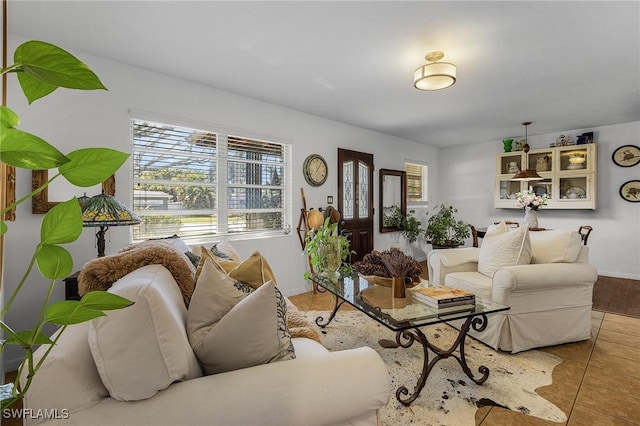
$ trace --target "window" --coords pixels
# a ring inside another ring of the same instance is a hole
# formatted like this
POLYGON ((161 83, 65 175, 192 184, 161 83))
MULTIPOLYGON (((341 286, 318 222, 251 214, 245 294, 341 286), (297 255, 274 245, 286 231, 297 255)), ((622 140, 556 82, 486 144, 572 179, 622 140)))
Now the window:
POLYGON ((233 234, 255 235, 286 229, 291 220, 287 188, 290 149, 289 145, 231 135, 223 132, 215 132, 134 119, 131 123, 133 146, 133 161, 134 209, 144 222, 134 227, 134 241, 177 234, 182 237, 202 240, 208 237, 233 234))
POLYGON ((408 205, 426 205, 428 200, 428 166, 420 164, 405 162, 405 169, 407 181, 407 201, 408 205))

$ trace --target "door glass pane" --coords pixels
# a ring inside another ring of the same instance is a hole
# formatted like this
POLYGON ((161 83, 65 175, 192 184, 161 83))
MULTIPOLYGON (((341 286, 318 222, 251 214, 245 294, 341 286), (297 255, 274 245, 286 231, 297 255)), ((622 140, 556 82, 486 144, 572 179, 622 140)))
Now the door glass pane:
POLYGON ((354 215, 354 178, 353 174, 354 164, 351 160, 343 163, 343 209, 342 216, 346 219, 353 219, 354 215))
POLYGON ((368 183, 369 182, 368 178, 369 168, 366 163, 359 162, 359 167, 358 169, 359 173, 358 196, 358 210, 359 218, 368 218, 369 202, 368 196, 369 192, 368 183))

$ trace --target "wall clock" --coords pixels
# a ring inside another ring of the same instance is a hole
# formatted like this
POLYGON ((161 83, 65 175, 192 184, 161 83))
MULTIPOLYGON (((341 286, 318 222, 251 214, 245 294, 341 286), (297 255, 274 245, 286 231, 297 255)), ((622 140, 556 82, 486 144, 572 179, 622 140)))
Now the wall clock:
POLYGON ((635 165, 640 162, 640 148, 636 146, 632 145, 625 145, 616 149, 612 155, 612 159, 615 164, 622 167, 630 167, 635 165))
POLYGON ((320 186, 325 183, 328 175, 328 169, 327 164, 324 158, 317 154, 310 154, 305 160, 303 164, 303 175, 308 184, 312 186, 320 186))

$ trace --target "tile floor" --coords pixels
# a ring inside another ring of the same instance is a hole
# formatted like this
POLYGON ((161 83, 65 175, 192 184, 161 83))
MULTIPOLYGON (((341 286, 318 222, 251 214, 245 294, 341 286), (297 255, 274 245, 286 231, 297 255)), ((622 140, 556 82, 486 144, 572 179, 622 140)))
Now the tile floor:
MULTIPOLYGON (((555 404, 567 414, 567 426, 619 426, 640 425, 640 318, 636 318, 594 311, 592 338, 586 341, 555 346, 540 349, 560 357, 564 361, 553 370, 553 384, 537 389, 537 393, 555 404)), ((499 426, 558 425, 558 424, 497 407, 483 407, 476 412, 476 425, 489 426, 499 426)), ((309 292, 289 298, 300 310, 330 310, 334 306, 330 295, 309 292)), ((348 309, 346 304, 339 309, 348 309)))

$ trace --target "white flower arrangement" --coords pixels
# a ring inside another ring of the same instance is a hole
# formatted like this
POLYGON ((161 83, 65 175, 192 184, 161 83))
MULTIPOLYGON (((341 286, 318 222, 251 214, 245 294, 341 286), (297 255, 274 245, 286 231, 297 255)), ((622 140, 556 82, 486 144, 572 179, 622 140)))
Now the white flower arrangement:
POLYGON ((526 190, 524 191, 516 193, 517 207, 522 208, 527 211, 531 210, 536 211, 543 206, 547 205, 547 201, 550 197, 546 194, 540 195, 535 194, 532 190, 526 190))

